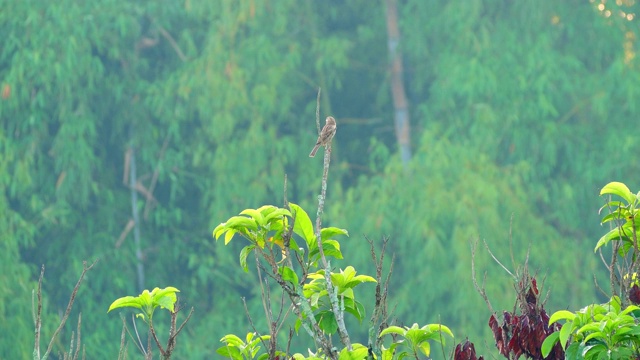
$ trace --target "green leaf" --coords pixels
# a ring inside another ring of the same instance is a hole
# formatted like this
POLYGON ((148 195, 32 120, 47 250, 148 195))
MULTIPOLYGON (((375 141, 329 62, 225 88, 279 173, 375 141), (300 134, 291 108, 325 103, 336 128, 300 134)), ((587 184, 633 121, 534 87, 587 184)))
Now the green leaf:
POLYGON ((600 194, 601 196, 606 194, 615 195, 622 197, 629 204, 633 204, 635 199, 634 193, 633 195, 626 185, 620 182, 610 182, 601 189, 600 194))
POLYGON ((344 235, 348 237, 349 235, 347 230, 334 227, 329 227, 321 229, 321 237, 323 241, 331 238, 337 235, 344 235))
POLYGON ((223 336, 220 341, 228 345, 236 347, 244 347, 245 343, 242 339, 237 336, 233 334, 230 334, 223 336))
POLYGON ((450 329, 447 326, 439 324, 428 324, 423 327, 423 329, 425 329, 432 333, 441 332, 442 332, 454 338, 454 336, 450 329))
POLYGON ((253 219, 242 216, 234 216, 227 221, 225 225, 226 227, 231 229, 235 229, 239 231, 244 232, 248 229, 255 231, 259 228, 255 220, 253 219))
POLYGON ((165 308, 173 312, 174 310, 174 305, 177 299, 175 293, 180 291, 174 287, 167 287, 163 289, 156 287, 150 292, 145 289, 138 297, 128 296, 115 300, 109 307, 108 312, 114 309, 124 307, 132 307, 137 309, 141 309, 144 311, 146 318, 151 318, 154 310, 158 306, 165 308))
POLYGON ((398 326, 390 326, 380 332, 379 337, 381 337, 388 334, 396 334, 400 335, 405 336, 406 330, 398 326))
POLYGON ((588 358, 600 358, 601 354, 605 356, 604 358, 609 358, 605 355, 607 355, 607 350, 606 346, 600 343, 593 345, 586 345, 582 350, 582 355, 585 359, 588 358))
POLYGON ((356 343, 352 345, 352 349, 350 352, 346 347, 341 351, 339 355, 339 360, 359 360, 366 359, 368 352, 368 348, 362 344, 356 343))
POLYGON ((264 220, 265 224, 269 224, 272 220, 276 219, 276 220, 280 221, 281 217, 284 216, 292 217, 292 216, 291 212, 286 209, 280 208, 276 208, 276 209, 272 211, 267 215, 263 214, 264 216, 264 220))
POLYGON ((283 266, 278 269, 284 281, 286 281, 294 285, 294 287, 298 286, 298 277, 294 270, 286 266, 283 266))
POLYGON ((118 308, 127 307, 131 307, 139 309, 143 308, 140 299, 137 297, 130 296, 126 296, 118 299, 113 302, 110 306, 108 310, 108 312, 109 312, 114 309, 118 308))
POLYGON ((265 224, 264 218, 260 210, 254 209, 245 209, 239 214, 242 215, 248 215, 254 220, 258 227, 263 227, 265 224))
POLYGON ((601 219, 601 224, 604 224, 611 221, 624 220, 626 221, 625 215, 624 215, 622 210, 618 209, 617 209, 605 216, 601 219))
POLYGON ((615 228, 611 230, 599 239, 593 252, 595 252, 601 247, 607 244, 612 240, 621 240, 625 241, 625 240, 629 241, 632 234, 632 230, 628 229, 632 226, 626 224, 622 226, 615 228))
POLYGON ((316 319, 320 328, 321 329, 329 334, 333 334, 337 332, 338 326, 335 318, 335 314, 330 311, 322 311, 316 315, 316 319))
POLYGON ((558 340, 559 338, 559 331, 556 331, 546 337, 542 344, 541 349, 542 356, 546 358, 549 354, 558 340))
POLYGON ((582 356, 582 350, 583 346, 579 343, 573 343, 565 349, 565 359, 568 360, 580 360, 584 359, 582 356))
POLYGON ((430 343, 425 341, 426 342, 421 342, 418 346, 418 347, 424 355, 428 357, 430 354, 430 343))
POLYGON ((167 287, 163 289, 156 288, 151 292, 152 300, 152 304, 153 308, 159 306, 162 308, 167 309, 171 312, 174 312, 174 306, 177 299, 176 293, 180 291, 174 287, 167 287))
POLYGON ((575 314, 569 311, 565 310, 559 310, 561 311, 557 311, 553 314, 552 315, 549 320, 548 325, 550 325, 560 320, 564 320, 573 321, 573 320, 576 316, 575 314))
POLYGON ((225 346, 217 349, 216 352, 220 355, 226 358, 236 360, 243 360, 243 357, 240 350, 236 347, 229 346, 225 346))
POLYGON ((241 267, 242 267, 245 272, 249 272, 248 271, 247 259, 251 251, 255 249, 255 245, 249 245, 247 246, 246 246, 241 250, 239 259, 241 267))
POLYGON ((363 320, 366 314, 366 312, 365 308, 363 304, 357 301, 350 299, 345 299, 345 311, 351 314, 357 319, 361 322, 363 320))
POLYGON ((298 205, 293 203, 289 203, 289 207, 291 208, 294 218, 295 216, 294 233, 295 233, 303 238, 307 243, 309 248, 311 243, 315 243, 315 237, 313 227, 311 220, 306 212, 298 205))
POLYGON ((224 244, 226 245, 231 241, 233 237, 237 232, 237 231, 233 229, 230 229, 226 231, 224 240, 224 244))
POLYGON ((568 340, 571 335, 574 325, 572 322, 567 322, 562 326, 560 331, 559 334, 559 340, 562 347, 564 349, 566 348, 568 340))

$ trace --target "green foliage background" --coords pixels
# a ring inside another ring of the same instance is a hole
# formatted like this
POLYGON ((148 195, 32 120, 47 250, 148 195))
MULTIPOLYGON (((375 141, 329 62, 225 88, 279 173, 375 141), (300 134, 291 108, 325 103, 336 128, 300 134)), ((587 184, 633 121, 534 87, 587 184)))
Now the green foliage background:
MULTIPOLYGON (((530 248, 530 267, 546 275, 545 286, 552 290, 548 308, 577 308, 594 301, 593 273, 603 272, 591 250, 603 230, 598 225, 598 189, 609 181, 623 181, 632 188, 640 166, 635 159, 640 150, 637 130, 640 74, 636 57, 639 5, 631 1, 603 5, 600 1, 406 0, 398 4, 406 87, 411 107, 413 158, 405 170, 399 162, 393 129, 384 2, 291 0, 153 1, 100 0, 88 2, 1 1, 0 42, 0 289, 0 359, 31 358, 33 334, 29 299, 42 263, 46 265, 44 339, 50 336, 85 260, 101 259, 79 294, 75 310, 83 313, 83 336, 90 358, 114 358, 119 342, 121 320, 105 311, 116 297, 138 294, 132 234, 119 246, 115 245, 131 216, 130 191, 123 181, 127 148, 134 147, 140 182, 148 188, 154 171, 159 171, 154 203, 147 204, 142 194, 138 206, 145 216, 141 225, 146 288, 176 286, 185 305, 197 310, 179 347, 179 358, 211 358, 223 334, 250 332, 239 296, 246 296, 258 325, 263 320, 254 279, 237 268, 237 247, 215 246, 210 233, 214 226, 245 208, 282 203, 284 174, 288 174, 288 197, 313 213, 321 175, 321 160, 307 157, 315 139, 315 95, 322 87, 322 116, 331 114, 338 119, 325 223, 350 230, 342 252, 361 274, 373 272, 363 234, 375 239, 388 235, 397 258, 391 291, 397 318, 405 324, 443 322, 459 337, 490 344, 487 307, 472 287, 470 240, 485 239, 499 258, 513 270, 509 255, 510 228, 516 261, 522 262, 530 248)), ((481 248, 476 259, 480 277, 487 270, 487 290, 497 309, 512 307, 510 279, 481 248)), ((69 325, 57 349, 67 344, 74 325, 69 325)), ((494 351, 480 345, 480 354, 494 351)))

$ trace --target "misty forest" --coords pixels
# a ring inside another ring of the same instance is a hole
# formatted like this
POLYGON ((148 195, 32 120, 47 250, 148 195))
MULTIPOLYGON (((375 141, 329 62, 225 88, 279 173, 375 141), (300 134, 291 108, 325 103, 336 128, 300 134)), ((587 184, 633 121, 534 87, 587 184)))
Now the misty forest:
POLYGON ((403 359, 640 359, 640 248, 638 240, 640 125, 640 4, 634 0, 352 0, 166 0, 26 1, 4 0, 0 18, 0 359, 403 359), (328 117, 335 118, 336 131, 322 130, 328 117), (316 157, 308 154, 319 140, 316 157))

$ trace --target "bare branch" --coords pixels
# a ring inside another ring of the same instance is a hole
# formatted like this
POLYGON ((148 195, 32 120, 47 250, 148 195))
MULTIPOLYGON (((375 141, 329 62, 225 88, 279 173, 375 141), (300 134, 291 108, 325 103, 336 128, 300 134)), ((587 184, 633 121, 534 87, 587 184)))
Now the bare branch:
MULTIPOLYGON (((45 268, 44 263, 41 267, 41 271, 38 283, 38 286, 36 294, 37 298, 37 311, 33 312, 34 319, 35 333, 35 337, 34 354, 36 354, 37 359, 40 359, 40 347, 41 325, 42 297, 42 282, 44 274, 45 268)), ((32 295, 32 309, 33 307, 33 293, 32 295)))
POLYGON ((510 275, 515 279, 517 279, 517 276, 515 275, 504 266, 496 257, 491 251, 486 241, 483 241, 484 244, 486 249, 494 260, 497 263, 510 275))
POLYGON ((491 305, 491 304, 486 293, 485 287, 486 279, 486 272, 485 272, 483 280, 482 286, 479 285, 476 278, 476 272, 475 261, 477 244, 478 240, 471 242, 471 258, 472 276, 472 280, 477 292, 479 293, 484 300, 492 314, 496 313, 491 305))
POLYGON ((59 333, 64 326, 67 320, 73 306, 77 293, 87 271, 91 269, 97 262, 99 260, 95 260, 90 266, 87 266, 87 262, 83 260, 83 270, 73 290, 65 312, 61 321, 58 327, 55 331, 52 337, 48 347, 43 357, 43 358, 47 358, 53 347, 55 341, 59 333))

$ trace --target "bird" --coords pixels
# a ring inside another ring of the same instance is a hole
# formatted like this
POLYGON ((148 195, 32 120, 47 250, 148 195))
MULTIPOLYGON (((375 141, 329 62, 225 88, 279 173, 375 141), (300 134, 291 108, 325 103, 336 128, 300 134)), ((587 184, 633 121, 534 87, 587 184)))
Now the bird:
POLYGON ((326 118, 326 124, 322 129, 316 143, 314 147, 308 157, 314 157, 316 153, 320 146, 324 146, 328 145, 331 141, 336 132, 336 120, 330 116, 326 118))

